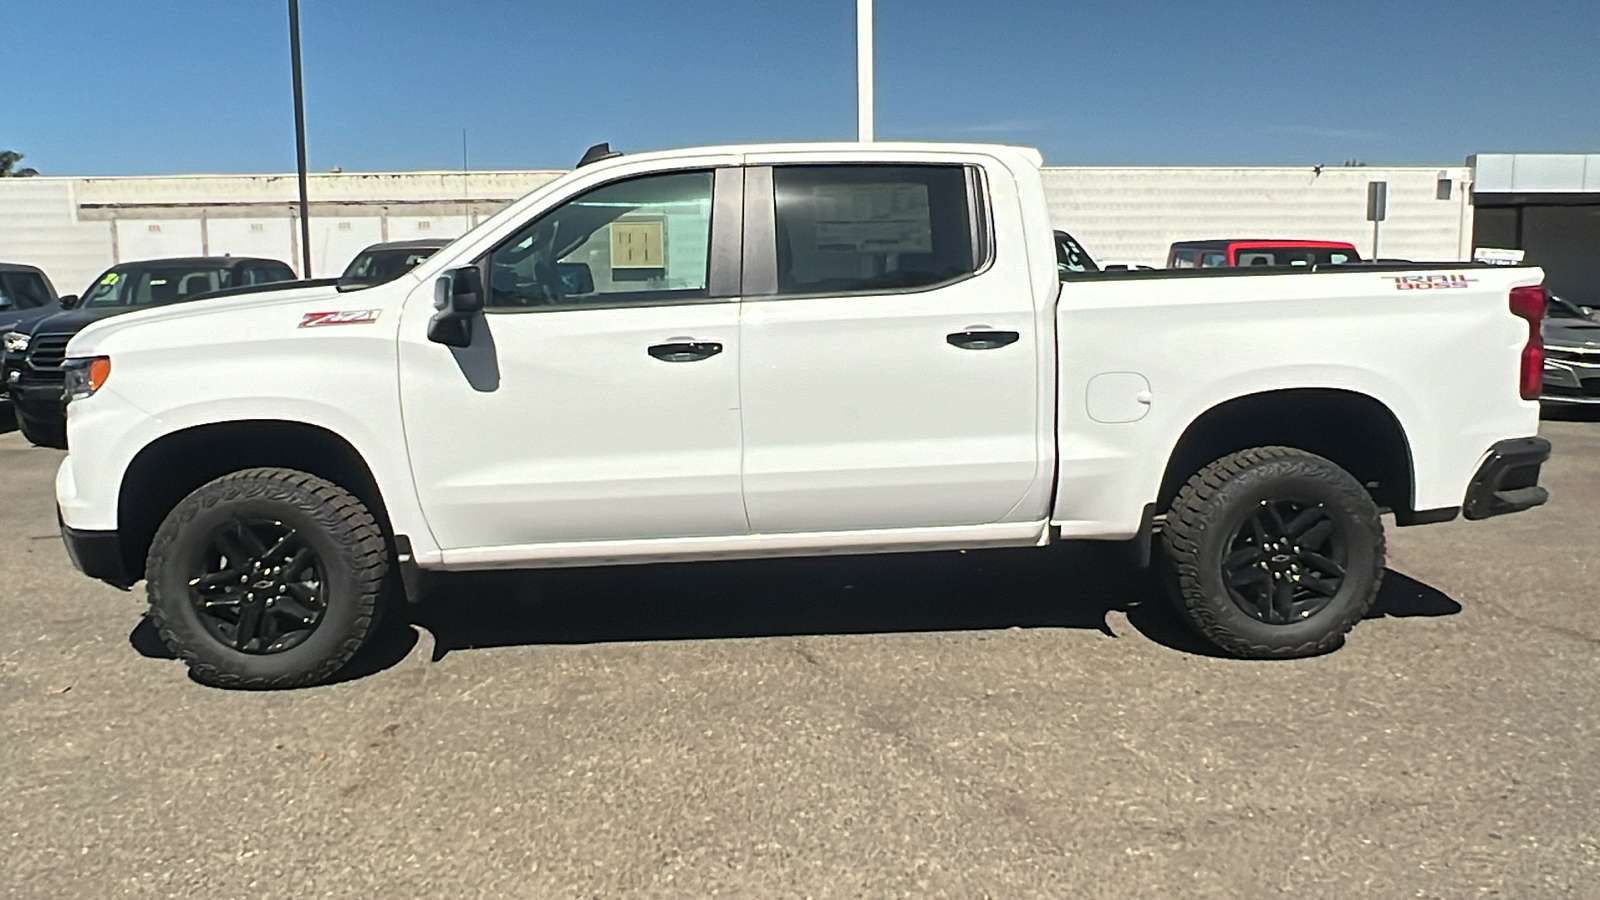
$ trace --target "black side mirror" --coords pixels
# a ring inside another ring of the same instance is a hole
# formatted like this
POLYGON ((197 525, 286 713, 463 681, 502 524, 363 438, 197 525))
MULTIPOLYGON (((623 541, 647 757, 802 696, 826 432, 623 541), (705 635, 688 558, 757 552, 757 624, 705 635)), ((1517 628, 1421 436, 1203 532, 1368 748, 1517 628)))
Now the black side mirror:
POLYGON ((472 341, 472 319, 484 308, 484 294, 480 270, 476 266, 454 270, 439 277, 435 284, 434 306, 437 311, 430 320, 427 333, 430 341, 454 347, 468 348, 472 341))
POLYGON ((75 307, 79 300, 79 295, 73 294, 58 297, 58 303, 62 309, 71 309, 75 307))

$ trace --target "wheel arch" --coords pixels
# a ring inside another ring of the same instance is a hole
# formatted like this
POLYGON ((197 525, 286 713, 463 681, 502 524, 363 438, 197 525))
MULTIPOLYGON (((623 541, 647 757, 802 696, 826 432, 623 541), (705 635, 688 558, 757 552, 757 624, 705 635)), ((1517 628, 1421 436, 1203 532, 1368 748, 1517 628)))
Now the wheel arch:
POLYGON ((1212 461, 1247 448, 1275 445, 1293 447, 1322 456, 1348 471, 1368 490, 1379 507, 1393 511, 1403 518, 1414 512, 1415 478, 1412 448, 1398 417, 1385 403, 1365 393, 1337 388, 1289 388, 1246 394, 1215 405, 1193 420, 1180 436, 1169 455, 1156 500, 1155 510, 1166 511, 1184 483, 1212 461))
POLYGON ((369 508, 387 538, 393 534, 388 511, 370 465, 348 440, 325 427, 287 420, 239 420, 198 425, 168 433, 140 449, 125 469, 118 493, 117 520, 124 566, 133 581, 144 576, 145 558, 157 529, 170 511, 197 487, 231 472, 258 467, 291 468, 321 477, 351 492, 369 508))

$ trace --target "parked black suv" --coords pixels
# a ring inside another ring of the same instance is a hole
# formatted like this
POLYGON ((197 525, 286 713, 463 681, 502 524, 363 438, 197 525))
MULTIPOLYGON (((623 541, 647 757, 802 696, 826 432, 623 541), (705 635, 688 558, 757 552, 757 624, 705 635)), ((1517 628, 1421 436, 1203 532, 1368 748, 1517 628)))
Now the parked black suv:
POLYGON ((204 257, 148 260, 117 265, 100 276, 72 308, 37 320, 30 328, 9 331, 0 340, 4 345, 4 377, 20 432, 35 445, 66 448, 62 365, 69 340, 87 325, 104 318, 153 306, 190 301, 219 290, 295 280, 294 271, 281 261, 258 258, 204 257))
MULTIPOLYGON (((0 334, 15 330, 30 330, 37 321, 62 310, 63 305, 48 277, 38 267, 0 262, 0 334)), ((69 296, 66 300, 71 301, 77 298, 69 296)))

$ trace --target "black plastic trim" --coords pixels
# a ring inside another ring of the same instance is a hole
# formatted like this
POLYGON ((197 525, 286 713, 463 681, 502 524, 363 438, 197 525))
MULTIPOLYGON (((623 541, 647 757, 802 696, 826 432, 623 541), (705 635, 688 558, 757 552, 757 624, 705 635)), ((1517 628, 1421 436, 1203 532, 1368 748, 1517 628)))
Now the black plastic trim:
POLYGON ((1156 529, 1157 503, 1148 503, 1143 507, 1139 528, 1133 542, 1134 564, 1140 569, 1148 569, 1152 564, 1156 529))
POLYGON ((1442 523, 1452 521, 1460 515, 1462 507, 1454 506, 1434 509, 1409 511, 1405 510, 1395 510, 1396 524, 1403 527, 1421 525, 1442 523))
POLYGON ((125 567, 119 533, 115 531, 97 531, 73 529, 62 523, 60 529, 67 552, 74 565, 84 574, 125 590, 132 586, 137 579, 130 577, 125 567))
POLYGON ((1463 509, 1466 519, 1476 520, 1523 511, 1547 503, 1549 492, 1537 484, 1541 465, 1550 457, 1551 443, 1544 438, 1530 437, 1497 442, 1469 485, 1463 509))

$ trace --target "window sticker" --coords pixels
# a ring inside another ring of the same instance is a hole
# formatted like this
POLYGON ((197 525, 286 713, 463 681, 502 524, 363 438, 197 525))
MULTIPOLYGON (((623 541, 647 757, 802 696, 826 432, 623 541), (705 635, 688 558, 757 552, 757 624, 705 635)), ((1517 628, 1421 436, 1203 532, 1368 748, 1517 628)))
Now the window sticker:
POLYGON ((812 188, 812 201, 815 212, 817 250, 888 254, 932 252, 931 213, 927 185, 918 183, 818 185, 812 188))
POLYGON ((107 272, 102 278, 99 283, 102 285, 115 285, 120 279, 120 274, 116 272, 107 272))

